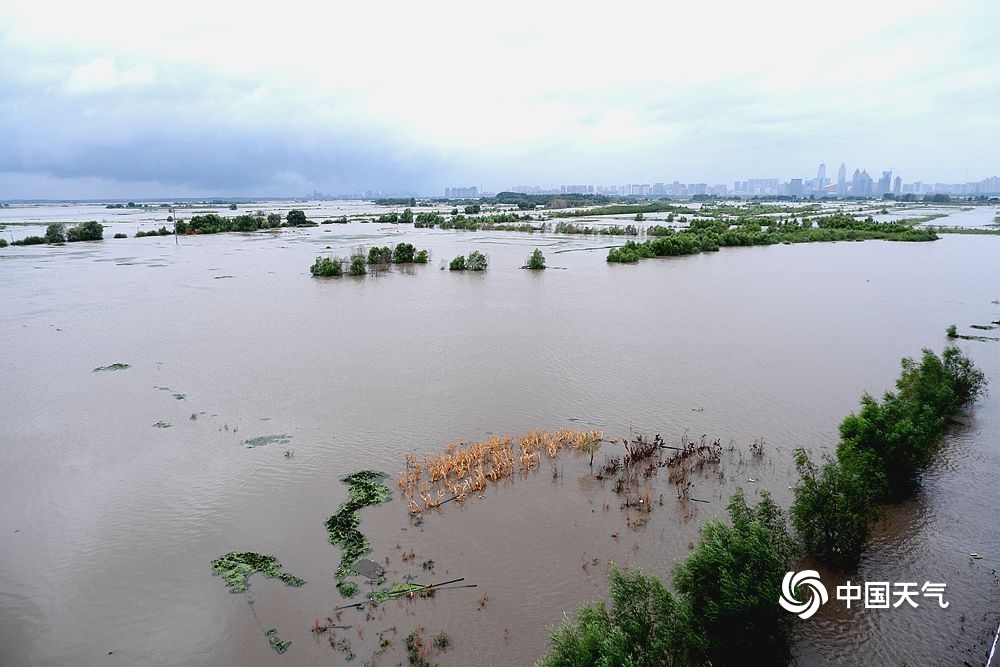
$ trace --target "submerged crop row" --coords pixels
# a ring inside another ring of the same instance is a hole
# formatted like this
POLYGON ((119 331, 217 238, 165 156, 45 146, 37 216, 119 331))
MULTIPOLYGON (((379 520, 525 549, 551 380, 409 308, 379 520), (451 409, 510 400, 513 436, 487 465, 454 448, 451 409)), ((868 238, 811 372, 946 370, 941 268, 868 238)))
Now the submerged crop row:
POLYGON ((491 437, 483 442, 449 444, 442 453, 432 457, 425 456, 421 463, 414 454, 406 454, 406 469, 398 476, 398 483, 412 515, 419 515, 426 509, 435 508, 451 500, 463 501, 471 495, 480 493, 485 489, 487 481, 495 482, 508 477, 519 471, 527 472, 540 465, 542 453, 553 459, 565 448, 578 453, 593 454, 600 446, 602 435, 600 430, 585 431, 570 429, 560 429, 554 432, 538 429, 519 437, 515 448, 515 439, 508 435, 491 437))

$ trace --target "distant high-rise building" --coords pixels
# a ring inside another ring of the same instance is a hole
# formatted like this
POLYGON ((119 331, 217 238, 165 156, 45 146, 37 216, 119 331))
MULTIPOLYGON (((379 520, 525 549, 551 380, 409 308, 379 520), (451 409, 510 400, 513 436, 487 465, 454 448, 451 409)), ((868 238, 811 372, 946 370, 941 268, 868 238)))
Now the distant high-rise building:
POLYGON ((883 171, 882 177, 880 179, 878 185, 878 194, 885 194, 890 192, 891 186, 892 173, 890 169, 889 171, 883 171))
POLYGON ((852 178, 850 193, 853 196, 870 196, 872 193, 874 181, 866 170, 858 170, 856 169, 852 178))
POLYGON ((845 163, 842 163, 839 168, 838 172, 837 193, 838 195, 842 196, 847 194, 847 184, 846 175, 847 171, 845 163))
POLYGON ((897 175, 894 180, 893 185, 892 192, 897 195, 901 194, 901 190, 902 184, 901 177, 897 175))
POLYGON ((468 186, 466 187, 457 187, 445 188, 445 198, 475 198, 479 196, 479 190, 477 186, 468 186))
POLYGON ((803 179, 791 179, 788 185, 788 195, 793 196, 801 196, 803 193, 803 179))
POLYGON ((817 193, 822 193, 826 180, 826 167, 825 163, 820 163, 818 168, 817 177, 813 184, 813 191, 817 193))

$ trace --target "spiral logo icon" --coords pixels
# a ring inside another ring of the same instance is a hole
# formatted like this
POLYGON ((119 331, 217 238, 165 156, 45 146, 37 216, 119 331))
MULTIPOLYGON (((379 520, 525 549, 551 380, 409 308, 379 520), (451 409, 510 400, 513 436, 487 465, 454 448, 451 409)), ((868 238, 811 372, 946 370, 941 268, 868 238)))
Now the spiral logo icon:
POLYGON ((796 614, 803 620, 807 619, 814 615, 821 605, 828 601, 828 593, 820 578, 819 573, 814 570, 805 570, 800 572, 787 572, 783 579, 781 596, 779 600, 780 605, 786 610, 796 614), (801 602, 794 596, 794 590, 800 586, 810 589, 808 601, 801 602))

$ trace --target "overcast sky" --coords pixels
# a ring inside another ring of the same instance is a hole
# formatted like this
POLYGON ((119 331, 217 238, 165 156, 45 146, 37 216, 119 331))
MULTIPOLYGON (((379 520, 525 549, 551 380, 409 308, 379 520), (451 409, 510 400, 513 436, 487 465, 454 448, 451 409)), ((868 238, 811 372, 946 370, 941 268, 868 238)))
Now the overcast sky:
POLYGON ((246 3, 106 1, 60 2, 0 0, 0 199, 37 198, 297 195, 310 192, 347 193, 364 189, 409 190, 441 195, 445 186, 478 185, 493 191, 515 185, 616 184, 664 181, 727 183, 748 178, 814 177, 821 161, 833 178, 841 162, 876 173, 891 168, 906 181, 959 182, 1000 175, 1000 0, 891 2, 728 1, 575 4, 534 2, 299 2, 246 3))

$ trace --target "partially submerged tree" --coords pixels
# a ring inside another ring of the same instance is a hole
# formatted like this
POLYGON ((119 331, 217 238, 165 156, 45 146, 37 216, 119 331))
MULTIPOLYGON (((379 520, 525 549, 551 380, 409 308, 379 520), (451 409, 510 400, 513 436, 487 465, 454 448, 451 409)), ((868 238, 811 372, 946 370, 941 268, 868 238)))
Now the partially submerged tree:
POLYGON ((541 270, 546 268, 546 260, 541 250, 536 248, 528 259, 525 266, 526 268, 534 270, 541 270))

